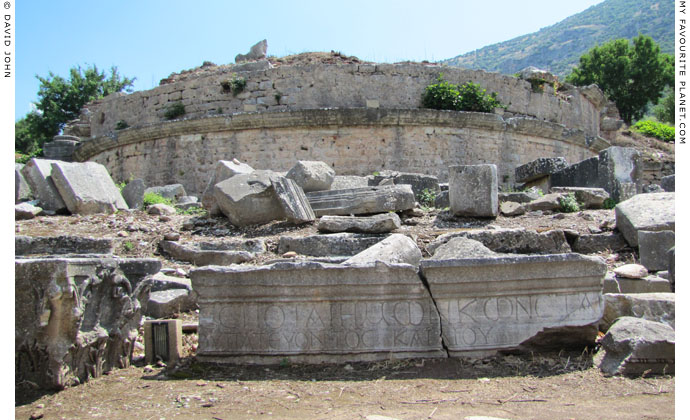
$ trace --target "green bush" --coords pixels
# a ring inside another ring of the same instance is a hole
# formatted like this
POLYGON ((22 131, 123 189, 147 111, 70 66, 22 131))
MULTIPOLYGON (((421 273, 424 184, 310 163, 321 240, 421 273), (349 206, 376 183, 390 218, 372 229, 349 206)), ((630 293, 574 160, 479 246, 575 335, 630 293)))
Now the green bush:
POLYGON ((418 195, 417 199, 421 205, 430 208, 435 206, 436 191, 432 189, 423 189, 421 193, 418 195))
POLYGON ((127 122, 123 120, 120 120, 116 122, 115 128, 116 130, 120 130, 128 128, 129 126, 127 122))
POLYGON ((560 209, 562 212, 569 213, 576 212, 580 211, 580 204, 578 203, 574 193, 571 192, 564 196, 559 199, 560 205, 560 209))
POLYGON ((666 142, 675 142, 675 128, 671 126, 658 122, 650 120, 637 121, 632 127, 633 130, 666 142))
POLYGON ((42 153, 42 150, 43 149, 39 148, 35 150, 28 154, 22 154, 21 152, 15 151, 15 163, 25 164, 31 159, 35 157, 41 157, 42 153))
POLYGON ((167 107, 164 114, 165 119, 172 120, 178 118, 186 113, 184 105, 180 102, 175 102, 167 107))
POLYGON ((488 96, 486 90, 482 89, 480 85, 470 82, 464 84, 460 86, 444 81, 442 73, 437 78, 437 83, 427 86, 422 97, 422 107, 427 108, 445 110, 467 111, 478 112, 491 112, 496 108, 503 106, 496 98, 497 94, 495 92, 488 96))
POLYGON ((206 215, 207 211, 203 208, 195 206, 182 210, 184 209, 176 208, 176 210, 177 214, 184 215, 194 215, 201 216, 206 215))
POLYGON ((606 209, 611 209, 615 208, 616 204, 617 204, 615 200, 611 198, 608 198, 604 200, 603 204, 603 208, 606 209))
POLYGON ((165 198, 158 194, 153 192, 149 192, 144 194, 143 199, 143 204, 144 208, 148 208, 152 205, 159 204, 165 204, 170 206, 174 206, 172 200, 165 198))

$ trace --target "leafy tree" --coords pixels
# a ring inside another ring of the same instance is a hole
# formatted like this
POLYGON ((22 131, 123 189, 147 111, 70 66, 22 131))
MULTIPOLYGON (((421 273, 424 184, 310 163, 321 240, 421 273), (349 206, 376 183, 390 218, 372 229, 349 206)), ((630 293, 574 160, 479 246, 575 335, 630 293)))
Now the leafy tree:
POLYGON ((77 118, 82 107, 87 103, 93 100, 104 97, 112 93, 123 91, 131 92, 134 79, 120 76, 116 67, 112 67, 109 74, 98 70, 97 66, 93 65, 85 70, 78 66, 70 69, 69 80, 50 72, 47 78, 36 76, 40 83, 38 94, 38 100, 35 104, 36 111, 31 112, 15 123, 15 149, 27 153, 41 147, 46 142, 59 133, 67 122, 77 118))
POLYGON ((667 89, 668 91, 662 99, 660 100, 658 105, 653 109, 653 113, 659 121, 673 125, 675 125, 675 93, 674 89, 667 89))
POLYGON ((648 36, 640 35, 633 39, 633 46, 625 39, 618 39, 593 48, 581 57, 578 65, 566 79, 567 82, 580 86, 596 83, 610 99, 615 102, 624 121, 629 124, 634 120, 638 120, 644 115, 648 102, 657 103, 662 94, 664 87, 673 83, 674 78, 673 63, 673 57, 667 54, 662 54, 658 45, 648 36))

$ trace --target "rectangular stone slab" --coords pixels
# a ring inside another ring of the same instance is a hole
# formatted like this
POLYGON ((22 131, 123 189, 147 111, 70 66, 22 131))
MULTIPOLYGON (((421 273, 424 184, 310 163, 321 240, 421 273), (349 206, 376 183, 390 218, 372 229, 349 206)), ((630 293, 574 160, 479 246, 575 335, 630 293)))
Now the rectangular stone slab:
POLYGON ((371 187, 311 192, 306 194, 310 204, 316 216, 331 215, 349 215, 377 213, 382 213, 390 211, 402 211, 414 208, 415 204, 415 198, 410 184, 398 185, 376 186, 371 187))
POLYGON ((119 210, 124 210, 129 208, 110 176, 105 166, 95 162, 71 163, 63 162, 55 162, 51 164, 52 170, 51 175, 56 187, 70 212, 76 214, 115 213, 119 210))
POLYGON ((270 179, 277 197, 285 213, 285 217, 289 222, 297 224, 315 221, 316 217, 301 187, 294 180, 283 177, 278 177, 275 179, 270 179))
POLYGON ((597 322, 603 315, 602 280, 607 268, 601 259, 573 254, 556 254, 464 259, 436 260, 424 260, 421 264, 421 270, 428 283, 433 297, 440 313, 444 342, 451 356, 484 356, 500 350, 516 348, 542 331, 560 328, 587 326, 597 322))
POLYGON ((278 363, 287 358, 291 361, 312 363, 380 360, 392 358, 427 357, 443 357, 439 317, 428 292, 413 267, 405 264, 393 265, 345 266, 317 263, 291 263, 258 266, 210 267, 193 269, 190 273, 193 289, 198 292, 200 309, 198 358, 205 361, 243 363, 278 363))

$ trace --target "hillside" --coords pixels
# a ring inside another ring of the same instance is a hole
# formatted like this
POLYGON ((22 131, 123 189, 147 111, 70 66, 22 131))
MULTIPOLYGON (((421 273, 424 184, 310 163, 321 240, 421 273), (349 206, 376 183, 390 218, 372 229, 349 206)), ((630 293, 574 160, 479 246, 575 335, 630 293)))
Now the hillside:
POLYGON ((607 0, 558 23, 542 29, 537 32, 525 35, 442 61, 440 63, 462 67, 511 74, 529 66, 535 66, 549 71, 560 76, 566 75, 578 62, 580 56, 594 46, 618 38, 632 38, 641 33, 650 36, 661 46, 662 52, 672 53, 674 42, 673 22, 674 18, 674 4, 672 0, 607 0))

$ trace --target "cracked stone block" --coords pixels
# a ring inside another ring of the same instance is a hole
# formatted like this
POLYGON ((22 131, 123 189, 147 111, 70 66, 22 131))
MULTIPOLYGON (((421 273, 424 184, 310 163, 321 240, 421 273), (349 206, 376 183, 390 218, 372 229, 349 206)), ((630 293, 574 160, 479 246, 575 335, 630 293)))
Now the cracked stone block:
POLYGON ((306 194, 317 218, 324 215, 351 215, 381 213, 392 211, 397 212, 411 209, 415 207, 415 199, 411 185, 399 185, 373 186, 372 187, 312 192, 306 194))
POLYGON ((73 163, 61 162, 51 163, 52 170, 51 177, 67 208, 73 214, 95 214, 102 213, 111 214, 121 210, 125 210, 129 208, 104 165, 94 162, 73 163))
POLYGON ((633 247, 638 247, 638 231, 662 231, 666 230, 675 231, 675 193, 650 193, 648 194, 639 194, 618 204, 615 208, 616 224, 617 229, 622 233, 626 241, 633 247))
POLYGON ((600 325, 600 331, 607 331, 616 320, 623 316, 630 316, 663 323, 675 329, 675 293, 640 293, 634 294, 612 293, 604 293, 605 303, 605 310, 600 325))
POLYGON ((366 217, 344 216, 323 216, 318 220, 317 229, 321 232, 326 232, 337 233, 344 232, 367 233, 388 233, 401 227, 401 221, 399 216, 395 213, 384 213, 366 217))
POLYGON ((202 195, 201 201, 204 207, 209 213, 209 215, 213 216, 222 214, 218 206, 217 206, 214 194, 214 185, 236 175, 243 174, 249 174, 255 170, 252 167, 235 159, 231 161, 220 160, 216 164, 213 174, 206 187, 202 195))
POLYGON ((662 271, 668 269, 668 252, 675 244, 675 232, 668 230, 656 232, 644 231, 638 231, 638 240, 640 263, 650 271, 662 271))
POLYGON ((54 160, 41 159, 31 158, 22 169, 21 173, 30 187, 35 196, 39 201, 40 207, 47 211, 62 212, 68 210, 52 179, 52 163, 59 162, 54 160))
POLYGON ((392 234, 383 240, 346 260, 343 265, 361 265, 372 264, 378 261, 388 264, 401 263, 409 264, 417 267, 422 257, 421 253, 415 241, 407 236, 400 234, 392 234))
POLYGON ((451 211, 455 216, 480 217, 498 217, 498 181, 496 165, 458 165, 449 167, 449 196, 451 211))
POLYGON ((312 222, 317 219, 306 197, 304 192, 296 182, 291 179, 283 177, 279 177, 271 180, 275 193, 283 209, 287 221, 297 224, 312 222))
POLYGON ((166 290, 151 292, 146 307, 145 314, 149 317, 158 319, 170 317, 177 313, 186 312, 195 309, 197 305, 196 299, 196 294, 186 289, 170 289, 166 290))

